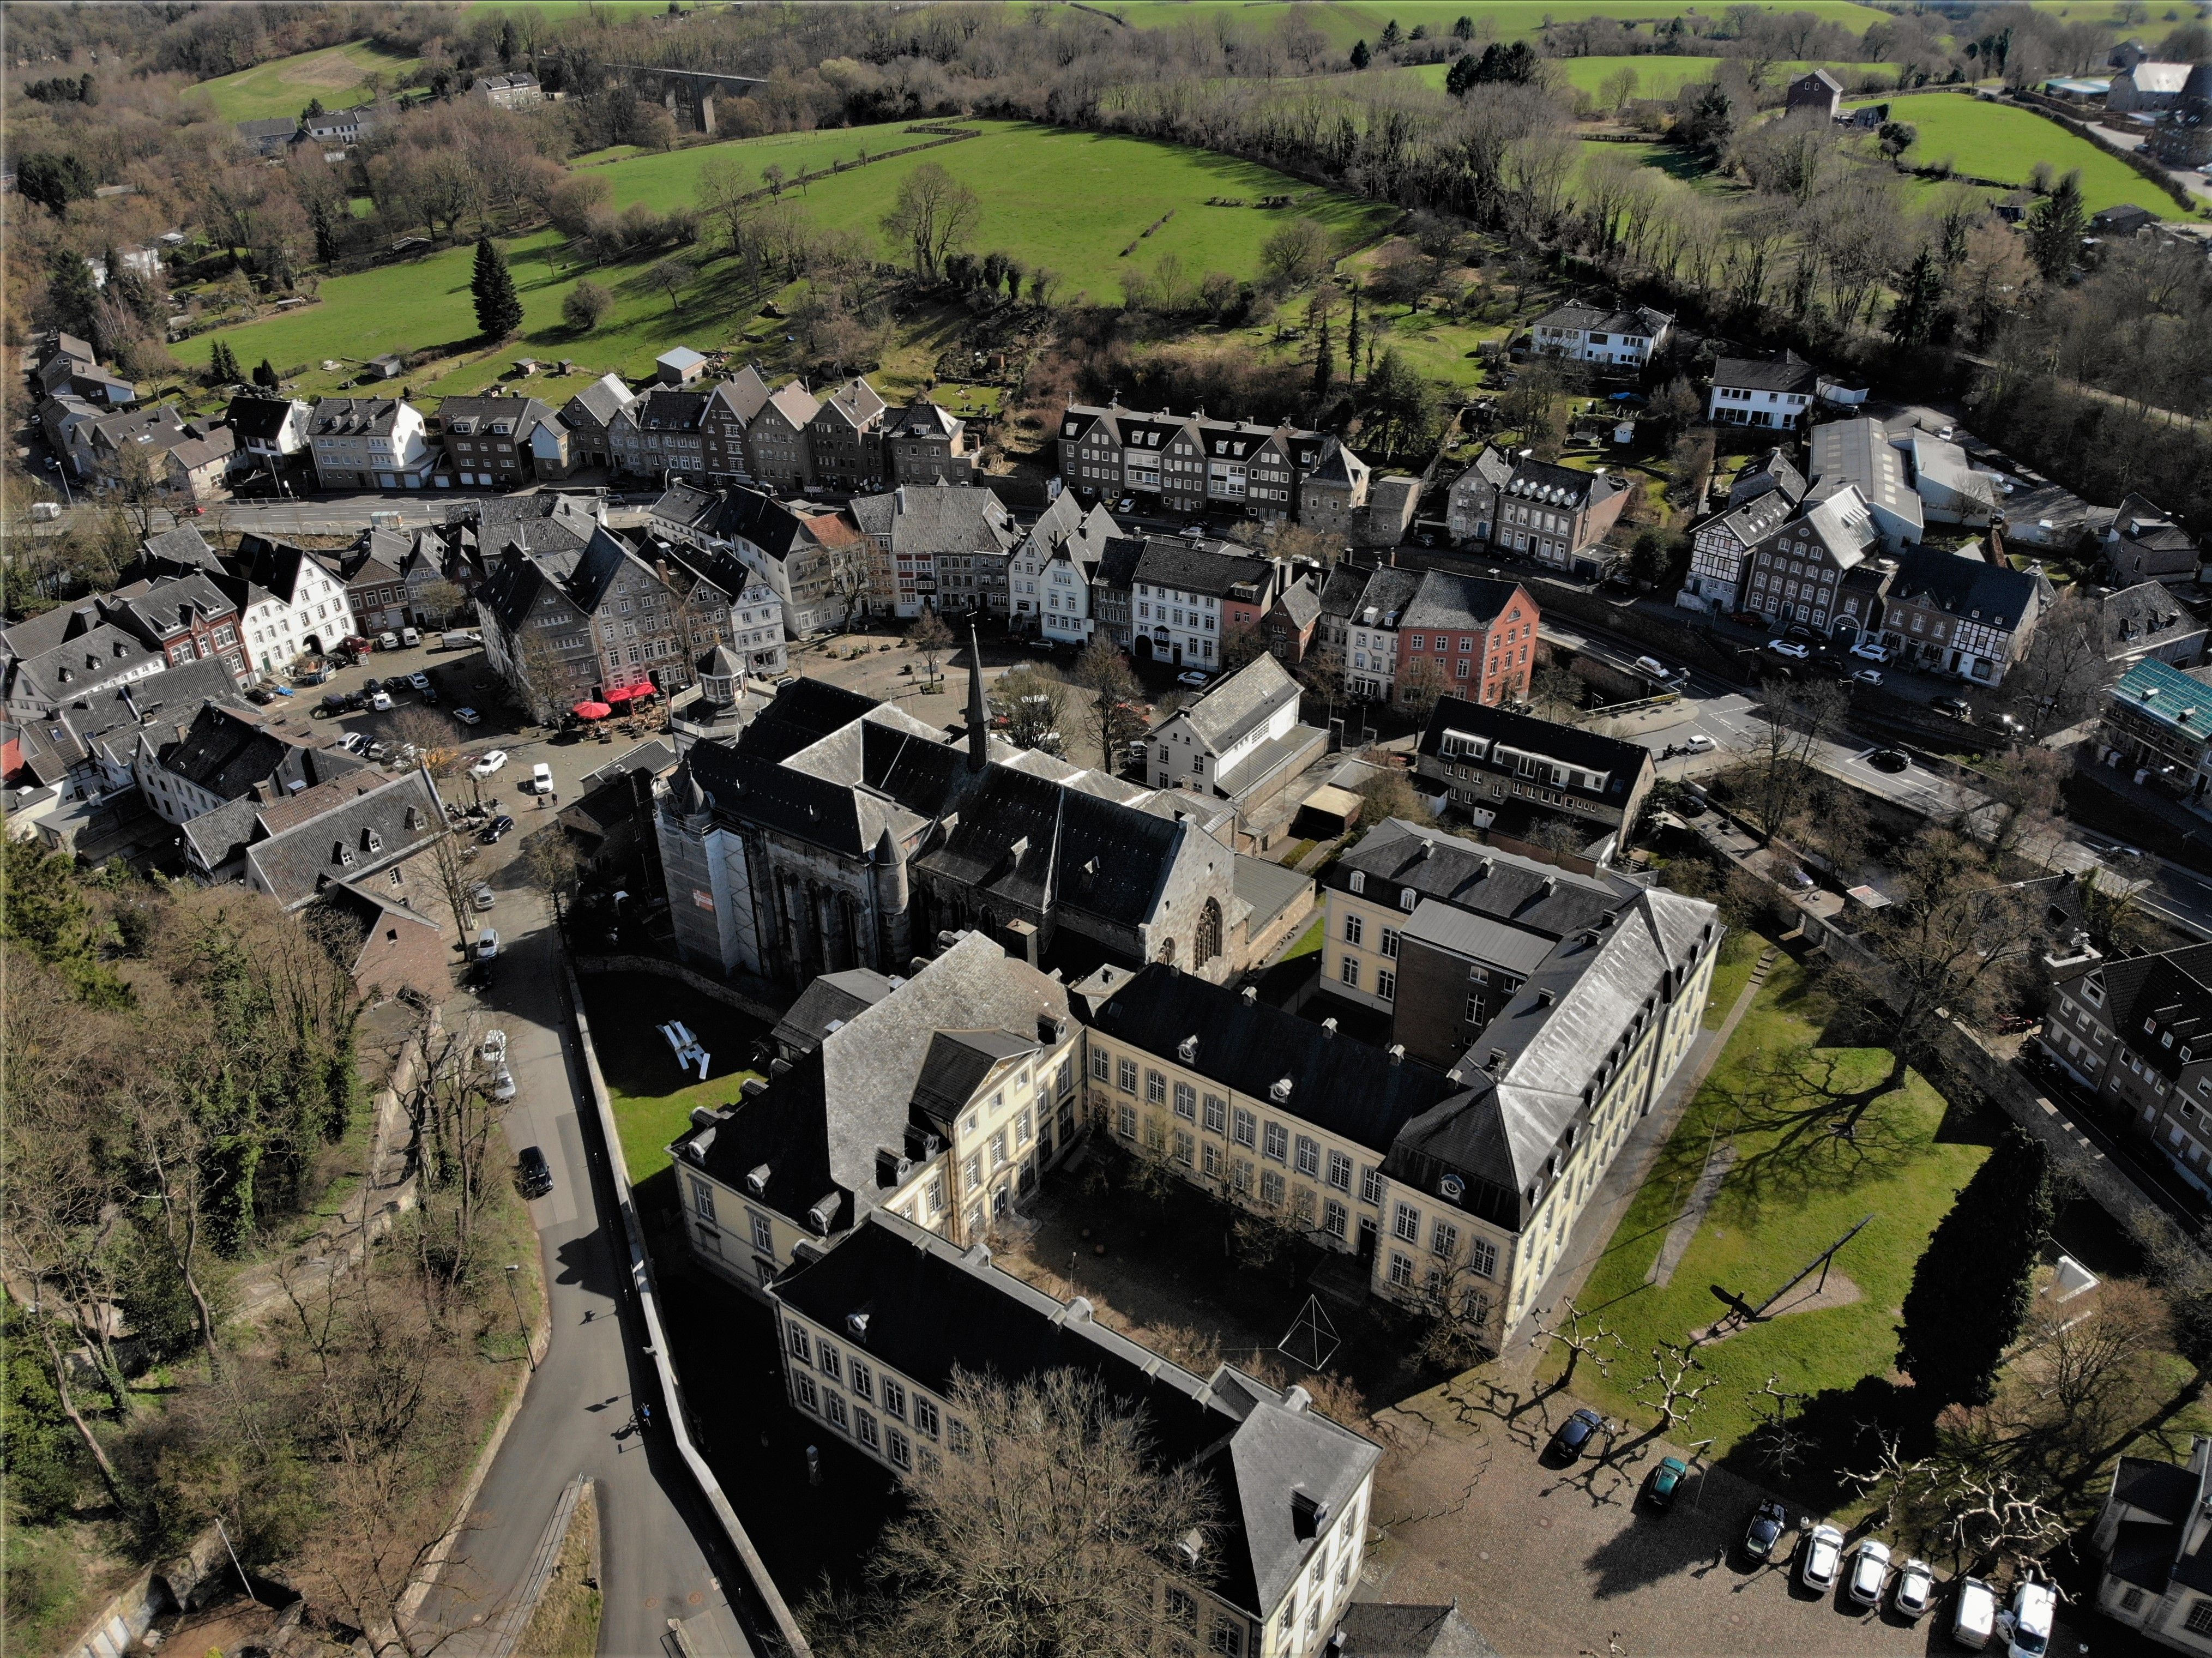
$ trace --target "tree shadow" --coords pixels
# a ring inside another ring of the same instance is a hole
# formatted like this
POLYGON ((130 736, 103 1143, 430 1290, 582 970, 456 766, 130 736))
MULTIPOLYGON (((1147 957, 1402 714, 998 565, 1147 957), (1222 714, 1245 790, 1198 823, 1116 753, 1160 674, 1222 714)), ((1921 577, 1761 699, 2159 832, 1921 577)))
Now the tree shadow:
POLYGON ((1896 1172, 1920 1151, 1922 1138, 1909 1124, 1903 1089, 1885 1075, 1871 1084, 1857 1081, 1858 1067, 1851 1051, 1825 1050, 1808 1046, 1778 1053, 1730 1078, 1708 1080, 1717 1107, 1729 1112, 1740 1150, 1717 1203, 1755 1215, 1767 1202, 1800 1203, 1814 1195, 1840 1191, 1896 1172))

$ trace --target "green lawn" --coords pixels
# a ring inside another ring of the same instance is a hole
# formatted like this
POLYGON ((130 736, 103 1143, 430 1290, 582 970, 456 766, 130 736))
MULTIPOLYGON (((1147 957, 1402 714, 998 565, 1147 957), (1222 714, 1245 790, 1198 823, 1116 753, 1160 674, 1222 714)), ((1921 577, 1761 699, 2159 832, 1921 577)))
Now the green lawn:
POLYGON ((2135 202, 2164 218, 2188 217, 2162 191, 2120 161, 2046 118, 2027 110, 1965 94, 1934 94, 1896 100, 1893 115, 1917 129, 1917 139, 1905 158, 1909 165, 1930 166, 1948 159, 1959 171, 2012 185, 2026 185, 2037 161, 2048 162, 2057 174, 2079 167, 2086 206, 2092 213, 2123 202, 2135 202))
POLYGON ((1760 953, 1771 941, 1762 935, 1745 929, 1731 930, 1723 941, 1709 991, 1709 1005, 1703 1022, 1707 1029, 1717 1029, 1723 1022, 1749 979, 1760 953))
POLYGON ((1803 1077, 1832 1092, 1869 1088, 1887 1073, 1887 1050, 1815 1048, 1829 1010, 1788 957, 1780 960, 1631 1206, 1578 1300, 1623 1337, 1627 1349, 1606 1378, 1585 1363, 1575 1376, 1576 1391, 1640 1423, 1652 1418, 1632 1398, 1649 1350, 1712 1323, 1724 1310, 1709 1286, 1721 1284, 1759 1304, 1863 1216, 1875 1218, 1836 1260, 1836 1272, 1861 1291, 1856 1300, 1778 1317, 1699 1349, 1699 1357, 1719 1379, 1697 1417, 1673 1437, 1712 1437, 1722 1456, 1759 1421, 1748 1397, 1772 1374, 1796 1392, 1844 1387, 1891 1369, 1899 1308, 1929 1236, 1988 1151, 1976 1127, 1948 1120, 1944 1101, 1917 1074, 1868 1107, 1849 1144, 1828 1131, 1825 1116, 1796 1117, 1821 1099, 1803 1077), (1644 1282, 1674 1220, 1703 1169, 1716 1133, 1735 1143, 1736 1161, 1666 1287, 1644 1282), (1800 1060, 1793 1073, 1777 1075, 1777 1060, 1800 1060))
POLYGON ((696 146, 662 153, 640 153, 629 147, 578 157, 573 165, 608 179, 614 191, 612 204, 617 210, 640 202, 661 211, 697 203, 699 178, 711 161, 734 160, 751 185, 762 186, 761 169, 772 164, 781 166, 788 176, 830 168, 833 162, 849 164, 867 155, 928 141, 929 135, 909 131, 912 124, 901 122, 780 135, 696 146))
POLYGON ((1739 195, 1749 189, 1743 182, 1717 171, 1704 155, 1676 145, 1654 142, 1615 143, 1586 138, 1581 141, 1583 166, 1601 155, 1625 154, 1705 193, 1723 197, 1739 195))
MULTIPOLYGON (((1598 15, 1623 19, 1669 19, 1683 9, 1665 0, 1484 0, 1478 5, 1465 0, 1300 0, 1297 4, 1266 0, 1095 0, 1097 5, 1143 28, 1190 25, 1211 33, 1220 17, 1250 33, 1271 30, 1293 12, 1318 28, 1340 52, 1363 38, 1372 46, 1392 18, 1407 32, 1425 23, 1432 35, 1447 34, 1458 16, 1472 15, 1487 24, 1500 40, 1536 35, 1546 21, 1565 22, 1598 15)), ((1859 32, 1886 17, 1884 12, 1849 0, 1756 0, 1769 9, 1809 12, 1859 32)))
POLYGON ((630 1181, 639 1185, 671 1164, 665 1147, 688 1127, 694 1106, 726 1104, 738 1099, 743 1081, 759 1073, 746 1067, 757 1044, 768 1035, 762 1024, 678 982, 646 974, 591 975, 580 979, 597 1057, 608 1088, 630 1181), (683 1021, 710 1054, 708 1080, 687 1082, 657 1025, 672 1019, 683 1021))
MULTIPOLYGON (((1546 67, 1558 82, 1595 95, 1608 77, 1623 68, 1633 69, 1638 77, 1634 96, 1645 99, 1671 99, 1685 83, 1711 80, 1721 59, 1717 58, 1650 54, 1622 56, 1592 56, 1552 59, 1546 67)), ((1814 67, 1828 68, 1850 86, 1860 75, 1895 73, 1893 64, 1802 60, 1771 64, 1765 84, 1772 87, 1814 67)), ((1413 65, 1389 72, 1440 90, 1445 86, 1449 64, 1413 65)))
POLYGON ((420 61, 384 52, 366 42, 355 42, 274 60, 202 83, 222 118, 234 122, 298 114, 312 99, 319 97, 327 109, 346 108, 369 100, 370 94, 362 83, 370 73, 380 74, 387 88, 392 88, 420 61))

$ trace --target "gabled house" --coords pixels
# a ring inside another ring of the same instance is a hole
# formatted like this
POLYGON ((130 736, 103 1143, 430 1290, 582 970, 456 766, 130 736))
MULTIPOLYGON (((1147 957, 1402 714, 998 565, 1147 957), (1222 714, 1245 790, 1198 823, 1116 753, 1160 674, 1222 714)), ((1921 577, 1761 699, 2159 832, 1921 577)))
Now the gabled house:
POLYGON ((1795 430, 1803 425, 1814 404, 1820 376, 1814 366, 1789 349, 1778 359, 1721 357, 1715 363, 1706 416, 1711 422, 1795 430))
POLYGON ((2108 659, 2125 669, 2142 660, 2154 659, 2185 670, 2196 665, 2203 655, 2207 637, 2206 623, 2181 604, 2165 584, 2151 580, 2106 594, 2099 603, 2108 629, 2108 659))
POLYGON ((757 489, 737 487, 710 492, 678 484, 664 492, 649 511, 653 531, 672 542, 732 556, 768 582, 783 604, 786 625, 794 638, 804 638, 844 625, 855 614, 866 613, 871 544, 850 514, 781 501, 757 489))
POLYGON ((1145 769, 1155 788, 1191 790, 1231 802, 1246 815, 1274 799, 1327 750, 1327 732, 1299 724, 1300 686, 1273 656, 1264 653, 1214 684, 1195 701, 1180 708, 1146 735, 1145 769))
POLYGON ((570 397, 559 411, 562 422, 569 434, 573 466, 611 466, 616 459, 610 432, 623 411, 636 398, 619 375, 610 373, 570 397))
POLYGON ((352 548, 317 552, 314 556, 323 568, 343 581, 357 632, 370 636, 414 624, 407 581, 401 568, 415 548, 416 537, 403 531, 374 529, 364 533, 352 548))
POLYGON ((1511 477, 1515 464, 1514 457, 1497 446, 1486 444, 1473 463, 1453 481, 1448 490, 1447 525, 1452 539, 1457 543, 1492 540, 1498 495, 1511 477))
POLYGON ((1650 751, 1635 743, 1455 697, 1438 701, 1418 746, 1415 773, 1480 830, 1534 845, 1530 831, 1541 823, 1565 819, 1576 829, 1594 862, 1606 863, 1631 837, 1656 777, 1650 751))
POLYGON ((1234 543, 1149 537, 1135 565, 1132 648, 1138 659, 1165 661, 1211 671, 1223 664, 1223 637, 1233 627, 1255 625, 1273 600, 1279 573, 1273 562, 1234 543))
POLYGON ((2206 817, 2212 811, 2212 687, 2206 669, 2186 671, 2153 656, 2132 664, 2108 692, 2097 738, 2099 763, 2126 769, 2137 784, 2151 787, 2206 817))
POLYGON ((1867 623, 1842 603, 1848 576, 1864 563, 1877 548, 1878 534, 1873 514, 1856 488, 1847 486, 1817 501, 1809 495, 1802 512, 1776 525, 1750 545, 1741 568, 1740 606, 1778 623, 1802 623, 1821 631, 1861 631, 1867 623))
POLYGON ((412 908, 428 914, 442 893, 434 869, 414 862, 450 832, 436 786, 426 771, 419 769, 386 779, 373 772, 338 778, 313 792, 264 807, 244 848, 244 884, 272 898, 286 911, 302 909, 337 883, 371 886, 387 903, 405 897, 412 908))
POLYGON ((848 509, 872 546, 870 601, 890 614, 913 618, 926 610, 968 607, 942 597, 951 563, 957 561, 964 574, 976 556, 1003 557, 1023 534, 1011 513, 989 489, 939 482, 924 486, 902 486, 885 493, 854 497, 848 509))
POLYGON ((2100 1612, 2163 1646, 2200 1655, 2212 1650, 2212 1439, 2193 1434, 2185 1464, 2136 1456, 2121 1456, 2088 1543, 2101 1567, 2094 1601, 2100 1612))
POLYGON ((319 488, 328 489, 421 489, 431 484, 439 459, 421 411, 404 400, 383 398, 327 398, 316 399, 307 428, 319 488))
POLYGON ((881 487, 886 477, 883 443, 887 404, 864 379, 855 377, 823 397, 805 428, 811 483, 830 489, 848 491, 881 487))
POLYGON ((2133 492, 2124 500, 2103 535, 2103 555, 2118 584, 2130 585, 2148 580, 2180 584, 2196 580, 2200 555, 2196 542, 2171 513, 2133 492))
MULTIPOLYGON (((1504 482, 1497 486, 1486 515, 1492 525, 1490 544, 1556 568, 1592 576, 1601 574, 1606 557, 1599 544, 1623 512, 1630 494, 1624 482, 1609 474, 1582 471, 1523 457, 1516 459, 1504 482)), ((1462 474, 1468 503, 1464 510, 1478 519, 1485 516, 1475 499, 1480 487, 1462 474)))
POLYGON ((1789 82, 1785 90, 1785 108, 1790 114, 1808 110, 1832 121, 1838 118, 1844 88, 1839 80, 1827 70, 1816 67, 1789 82))
POLYGON ((1312 467, 1301 477, 1297 488, 1297 520, 1302 525, 1331 537, 1352 537, 1362 522, 1368 501, 1371 469, 1366 461, 1333 436, 1324 442, 1312 467))
POLYGON ((276 610, 264 617, 249 612, 245 619, 250 656, 263 673, 275 673, 304 653, 326 652, 360 630, 354 619, 343 579, 326 568, 306 549, 248 532, 223 562, 230 573, 275 601, 276 610))
MULTIPOLYGON (((1302 486, 1334 441, 1319 432, 1206 417, 1201 410, 1188 416, 1123 409, 1117 403, 1104 406, 1070 404, 1061 417, 1057 445, 1060 475, 1072 489, 1111 505, 1127 493, 1157 493, 1165 511, 1197 513, 1215 507, 1231 507, 1255 519, 1308 521, 1302 486)), ((1322 511, 1333 510, 1334 494, 1325 493, 1322 511)), ((1345 513, 1364 503, 1364 488, 1359 500, 1342 505, 1345 513)), ((1333 470, 1349 473, 1348 462, 1333 470)))
POLYGON ((133 776, 146 801, 163 820, 180 826, 239 800, 266 805, 368 768, 368 762, 341 749, 318 747, 312 735, 265 717, 259 712, 210 702, 203 706, 188 726, 173 726, 174 736, 166 738, 155 729, 142 729, 132 758, 133 776))
POLYGON ((92 347, 83 339, 57 331, 53 343, 33 372, 32 381, 40 396, 74 395, 103 409, 122 408, 137 400, 136 386, 100 367, 92 347))
POLYGON ((757 367, 749 365, 732 378, 716 383, 711 390, 702 426, 706 478, 711 483, 750 482, 752 477, 747 435, 750 425, 771 395, 757 367))
POLYGON ((1932 549, 1913 549, 1900 559, 1888 589, 1881 621, 1883 642, 1899 657, 1925 671, 1944 672, 1981 684, 1996 685, 2026 648, 2039 619, 2055 600, 2055 591, 2040 570, 2015 570, 1996 566, 1977 556, 1955 555, 1932 549))
POLYGON ((307 448, 312 406, 302 398, 241 395, 232 398, 223 419, 235 435, 240 465, 265 465, 273 467, 307 448))
POLYGON ((1310 574, 1289 581, 1261 622, 1269 653, 1292 671, 1301 666, 1315 635, 1321 611, 1321 594, 1316 577, 1310 574))
POLYGON ((194 569, 186 574, 158 575, 119 586, 97 601, 103 616, 135 634, 146 645, 164 653, 172 668, 194 660, 218 659, 241 683, 253 677, 246 664, 240 634, 240 613, 238 601, 208 569, 194 569))
POLYGON ((703 476, 705 470, 705 426, 712 393, 695 388, 652 387, 620 409, 605 428, 615 471, 659 481, 703 476))
POLYGON ((1321 594, 1316 646, 1336 655, 1342 665, 1344 695, 1354 701, 1393 701, 1399 650, 1396 635, 1402 614, 1419 590, 1422 574, 1389 565, 1366 567, 1348 558, 1334 566, 1321 594))
POLYGON ((1459 697, 1487 704, 1527 701, 1531 682, 1540 612, 1524 586, 1515 581, 1431 571, 1425 573, 1398 623, 1395 678, 1401 703, 1419 694, 1459 697), (1425 665, 1414 684, 1407 679, 1416 663, 1425 665))
POLYGON ((886 414, 883 422, 883 437, 889 476, 901 485, 935 483, 966 483, 974 478, 977 455, 965 422, 927 398, 906 407, 886 414))
POLYGON ((1803 493, 1802 481, 1797 480, 1794 490, 1778 486, 1726 507, 1692 528, 1690 574, 1674 601, 1679 607, 1725 614, 1741 609, 1743 569, 1753 549, 1790 517, 1803 493))
POLYGON ((752 476, 758 487, 770 490, 800 491, 813 482, 808 436, 821 403, 800 380, 793 380, 769 397, 752 418, 747 428, 747 447, 752 476))
POLYGON ((2183 94, 2188 84, 2192 65, 2186 63, 2169 63, 2144 59, 2122 70, 2112 77, 2106 94, 2106 109, 2115 113, 2154 112, 2171 108, 2183 94))
POLYGON ((1072 493, 1063 491, 1006 556, 1009 615, 1017 629, 1034 626, 1044 639, 1079 646, 1091 636, 1091 602, 1092 586, 1108 544, 1118 530, 1103 507, 1093 506, 1086 513, 1072 493))
MULTIPOLYGON (((558 420, 550 408, 534 398, 488 395, 446 398, 437 416, 447 454, 461 488, 514 489, 539 476, 534 463, 533 438, 540 427, 558 420)), ((565 470, 562 445, 557 434, 548 456, 548 477, 557 477, 565 470)))
POLYGON ((2052 986, 2052 1008, 2036 1039, 2045 1054, 2105 1103, 2114 1122, 2124 1124, 2192 1187, 2212 1196, 2212 945, 2193 944, 2158 953, 2096 960, 2052 986))
POLYGON ((1673 318, 1646 307, 1624 310, 1577 302, 1555 307, 1537 317, 1528 326, 1528 345, 1534 354, 1559 355, 1572 361, 1610 367, 1643 369, 1664 343, 1673 326, 1673 318))

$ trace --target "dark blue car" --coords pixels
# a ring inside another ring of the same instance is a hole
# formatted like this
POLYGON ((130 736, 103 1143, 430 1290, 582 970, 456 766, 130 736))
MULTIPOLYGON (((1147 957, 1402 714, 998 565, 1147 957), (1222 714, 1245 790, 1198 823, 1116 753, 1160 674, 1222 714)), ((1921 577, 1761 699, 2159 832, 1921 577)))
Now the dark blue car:
POLYGON ((1578 1459, 1592 1436, 1603 1424, 1603 1419, 1595 1412, 1585 1407, 1578 1409, 1554 1432, 1547 1452, 1563 1462, 1571 1462, 1578 1459))

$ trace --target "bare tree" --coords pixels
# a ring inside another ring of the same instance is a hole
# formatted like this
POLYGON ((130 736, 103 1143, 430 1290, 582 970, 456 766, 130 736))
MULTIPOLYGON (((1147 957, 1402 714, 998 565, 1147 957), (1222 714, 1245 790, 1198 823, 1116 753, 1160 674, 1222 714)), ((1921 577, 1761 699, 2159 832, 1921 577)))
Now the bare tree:
POLYGON ((894 241, 907 246, 916 274, 933 281, 941 276, 945 253, 965 240, 981 219, 981 203, 975 192, 934 161, 926 161, 915 167, 901 181, 892 206, 882 220, 883 229, 894 241))
POLYGON ((1007 671, 989 688, 989 697, 995 712, 1006 721, 1004 729, 1006 739, 1020 748, 1037 748, 1060 732, 1067 689, 1066 682, 1025 661, 1007 671))
POLYGON ((2002 703, 2033 741, 2075 724, 2095 712, 2104 689, 2117 677, 2118 665, 2112 659, 2112 623, 2102 604, 2076 588, 2069 588, 2040 619, 2021 658, 2005 673, 2002 703))
POLYGON ((1425 723, 1440 699, 1450 688, 1450 682, 1438 660, 1422 655, 1410 659, 1397 677, 1397 700, 1409 717, 1425 723))
POLYGON ((923 656, 929 682, 933 684, 938 683, 939 659, 947 652, 952 649, 957 642, 951 629, 934 609, 922 610, 908 629, 907 643, 923 656))
POLYGON ((473 892, 479 882, 465 857, 466 847, 459 835, 450 831, 438 837, 431 846, 431 865, 436 885, 446 902, 456 928, 458 943, 465 951, 468 947, 474 915, 473 892))
POLYGON ((1768 840, 1782 831, 1801 808, 1813 770, 1811 759, 1827 734, 1839 726, 1848 700, 1840 685, 1822 682, 1801 686, 1771 679, 1764 689, 1754 726, 1744 748, 1745 762, 1739 773, 1738 802, 1754 827, 1768 840))
POLYGON ((1955 1570, 1984 1570, 2003 1565, 2015 1573, 2032 1573, 2048 1552, 2069 1535, 2072 1528, 2063 1514, 2051 1505, 2049 1491, 2032 1472, 2016 1465, 1981 1461, 1952 1450, 1909 1461, 1901 1455, 1897 1436, 1884 1433, 1875 1465, 1863 1472, 1844 1470, 1844 1476, 1868 1494, 1880 1493, 1887 1528, 1929 1554, 1948 1554, 1955 1570))
POLYGON ((1194 1467, 1163 1466, 1144 1417, 1119 1402, 1095 1376, 1058 1370, 1017 1384, 958 1373, 945 1412, 948 1455, 927 1457, 905 1481, 908 1511, 885 1531, 869 1574, 880 1588, 866 1597, 821 1599, 809 1608, 810 1641, 823 1658, 848 1658, 893 1650, 922 1658, 968 1658, 975 1653, 1153 1653, 1189 1649, 1198 1616, 1195 1594, 1217 1570, 1211 1488, 1194 1467))
POLYGON ((1116 770, 1129 747, 1144 732, 1143 720, 1135 705, 1142 690, 1123 653, 1102 633, 1093 637, 1074 665, 1074 683, 1091 693, 1091 725, 1099 747, 1102 768, 1109 772, 1116 770))
POLYGON ((1701 1406, 1704 1394, 1719 1383, 1720 1377, 1710 1372, 1696 1355, 1694 1344, 1667 1343, 1650 1349, 1650 1368, 1636 1385, 1636 1400, 1658 1415, 1656 1432, 1662 1435, 1692 1416, 1701 1406))
POLYGON ((396 712, 385 728, 393 741, 414 748, 416 760, 434 777, 452 776, 464 757, 459 743, 459 727, 444 713, 426 706, 410 705, 396 712))
POLYGON ((1613 1361, 1626 1348, 1620 1336, 1595 1315, 1587 1315, 1571 1299, 1564 1306, 1538 1318, 1530 1338, 1531 1347, 1540 1350, 1553 1342, 1566 1349, 1567 1363, 1558 1384, 1562 1388, 1571 1387, 1579 1363, 1586 1358, 1595 1364, 1601 1376, 1608 1375, 1613 1361))

